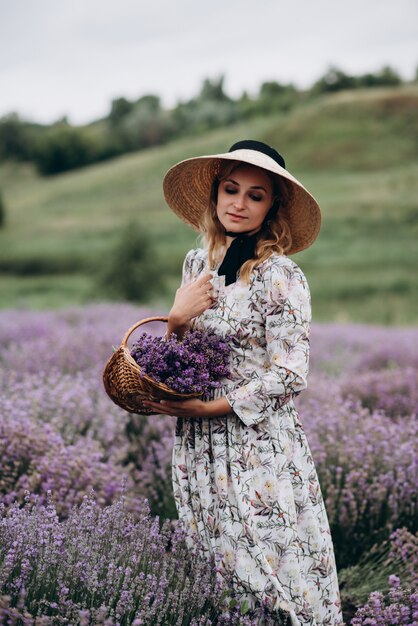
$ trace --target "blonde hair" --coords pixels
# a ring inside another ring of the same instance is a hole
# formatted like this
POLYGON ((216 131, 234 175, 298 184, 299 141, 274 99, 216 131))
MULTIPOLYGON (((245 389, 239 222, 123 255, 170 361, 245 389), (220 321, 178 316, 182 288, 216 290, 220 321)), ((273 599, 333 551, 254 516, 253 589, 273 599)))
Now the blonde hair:
MULTIPOLYGON (((263 224, 259 232, 255 252, 255 257, 245 262, 240 269, 240 277, 244 282, 248 283, 253 270, 273 253, 285 254, 291 249, 292 243, 291 231, 288 219, 280 208, 285 207, 289 199, 289 190, 282 179, 267 170, 263 170, 268 174, 272 184, 274 201, 272 207, 276 207, 276 215, 263 224)), ((225 229, 219 220, 217 214, 217 196, 219 183, 230 176, 232 172, 247 164, 241 161, 223 161, 219 172, 213 181, 207 209, 203 216, 202 225, 203 231, 202 236, 203 244, 208 250, 209 263, 210 269, 214 269, 221 260, 225 252, 226 242, 225 229)))

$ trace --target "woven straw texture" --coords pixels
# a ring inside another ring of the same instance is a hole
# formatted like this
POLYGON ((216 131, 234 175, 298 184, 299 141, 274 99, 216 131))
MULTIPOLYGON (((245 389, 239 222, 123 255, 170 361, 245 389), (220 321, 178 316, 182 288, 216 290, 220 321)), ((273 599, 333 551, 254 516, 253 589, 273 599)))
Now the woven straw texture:
POLYGON ((299 181, 267 155, 253 150, 242 149, 229 153, 217 155, 197 157, 179 162, 166 173, 163 184, 165 199, 170 208, 184 221, 197 231, 201 231, 202 216, 208 207, 212 182, 219 172, 222 160, 238 160, 255 165, 272 172, 280 177, 282 182, 288 190, 289 202, 279 210, 288 217, 291 229, 293 242, 290 251, 286 254, 293 254, 310 246, 315 240, 319 232, 321 223, 321 213, 318 203, 299 181))
POLYGON ((150 317, 139 321, 127 331, 118 349, 107 362, 103 371, 103 381, 106 392, 113 402, 125 410, 131 413, 144 415, 157 414, 142 404, 144 399, 156 401, 161 400, 182 400, 199 397, 199 393, 186 394, 178 393, 166 385, 158 382, 146 375, 141 375, 141 368, 132 357, 127 342, 131 334, 140 326, 150 322, 162 321, 167 323, 168 317, 150 317))

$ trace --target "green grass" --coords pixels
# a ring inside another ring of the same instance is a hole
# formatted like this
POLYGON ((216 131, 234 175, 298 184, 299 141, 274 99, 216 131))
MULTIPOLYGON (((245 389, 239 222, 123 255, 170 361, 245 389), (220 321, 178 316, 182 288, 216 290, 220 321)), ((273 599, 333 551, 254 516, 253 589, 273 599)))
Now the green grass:
POLYGON ((165 269, 166 285, 152 305, 167 310, 177 285, 185 252, 197 244, 197 234, 182 223, 165 205, 162 193, 162 179, 166 170, 174 163, 189 156, 221 152, 239 138, 258 138, 274 145, 285 154, 288 167, 320 201, 323 215, 322 229, 315 246, 293 257, 305 272, 311 287, 314 317, 318 320, 362 321, 389 324, 416 324, 418 320, 418 291, 415 278, 418 258, 418 88, 380 89, 335 94, 302 105, 289 113, 258 119, 176 142, 54 177, 40 179, 31 167, 3 164, 0 168, 0 185, 7 210, 7 224, 0 232, 0 307, 63 307, 99 299, 95 275, 104 257, 108 255, 127 222, 135 220, 149 232, 155 245, 155 256, 165 269))
POLYGON ((282 146, 284 154, 289 155, 288 164, 294 168, 321 171, 325 169, 344 172, 365 170, 369 171, 385 169, 391 166, 399 166, 418 158, 418 117, 417 113, 418 85, 401 87, 395 90, 386 88, 347 91, 321 97, 300 107, 284 119, 279 120, 268 136, 273 145, 282 146))
POLYGON ((1 288, 1 300, 2 308, 36 309, 53 308, 64 308, 70 305, 81 305, 92 301, 91 293, 92 287, 90 276, 80 274, 56 275, 55 276, 47 275, 28 277, 19 277, 4 275, 0 278, 1 288))

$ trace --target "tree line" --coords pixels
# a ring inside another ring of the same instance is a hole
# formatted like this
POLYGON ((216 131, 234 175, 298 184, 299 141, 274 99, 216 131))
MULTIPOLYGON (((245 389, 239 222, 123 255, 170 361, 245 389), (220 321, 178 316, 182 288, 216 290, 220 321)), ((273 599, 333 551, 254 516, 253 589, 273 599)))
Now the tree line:
POLYGON ((11 160, 33 162, 41 175, 50 175, 115 157, 122 154, 164 144, 173 139, 227 125, 255 116, 288 111, 301 102, 327 93, 350 89, 401 85, 404 81, 393 68, 386 66, 379 71, 358 76, 352 76, 335 67, 330 67, 325 74, 307 90, 300 90, 293 83, 283 84, 275 81, 263 82, 257 94, 251 97, 245 91, 236 100, 228 96, 224 89, 224 77, 204 80, 199 93, 188 101, 180 102, 172 109, 165 109, 157 95, 146 95, 134 101, 122 97, 112 100, 108 116, 85 126, 73 126, 64 118, 50 125, 41 125, 23 120, 15 112, 0 119, 0 161, 11 160))

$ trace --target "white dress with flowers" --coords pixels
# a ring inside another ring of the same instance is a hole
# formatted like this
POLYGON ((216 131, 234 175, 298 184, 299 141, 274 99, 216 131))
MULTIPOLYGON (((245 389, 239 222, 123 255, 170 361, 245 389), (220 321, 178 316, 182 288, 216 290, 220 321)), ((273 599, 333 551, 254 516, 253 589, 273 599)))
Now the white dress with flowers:
MULTIPOLYGON (((224 286, 224 277, 214 277, 216 303, 193 321, 193 328, 209 329, 232 339, 231 373, 221 388, 214 391, 210 398, 225 396, 232 407, 230 414, 216 418, 178 418, 173 453, 173 488, 178 514, 190 530, 190 542, 197 531, 206 550, 215 556, 219 576, 232 576, 233 587, 240 598, 254 608, 258 602, 268 606, 281 624, 284 615, 292 626, 313 626, 342 624, 338 582, 331 534, 315 467, 304 431, 292 399, 307 386, 311 311, 309 289, 303 273, 294 261, 283 255, 273 254, 253 271, 249 284, 238 281, 228 286, 224 286)), ((183 285, 196 280, 202 272, 209 272, 207 251, 198 249, 188 252, 183 267, 183 285)))

